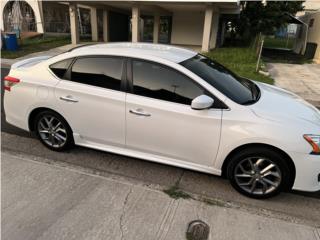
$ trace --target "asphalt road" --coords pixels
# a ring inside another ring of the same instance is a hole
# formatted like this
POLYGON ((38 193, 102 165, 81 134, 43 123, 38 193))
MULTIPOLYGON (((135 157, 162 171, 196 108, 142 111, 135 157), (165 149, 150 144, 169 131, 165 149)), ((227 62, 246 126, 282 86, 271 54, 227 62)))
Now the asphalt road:
MULTIPOLYGON (((1 113, 2 150, 19 154, 31 156, 36 160, 79 168, 87 169, 91 174, 106 175, 116 175, 134 181, 138 181, 146 185, 156 185, 164 188, 168 188, 178 183, 181 190, 207 198, 219 199, 225 202, 231 202, 248 211, 260 213, 266 213, 278 218, 285 219, 290 221, 303 223, 314 226, 320 227, 320 192, 311 194, 309 193, 297 192, 283 193, 276 197, 265 201, 261 201, 247 198, 234 191, 227 180, 219 177, 155 163, 149 162, 109 153, 89 149, 80 147, 76 147, 68 152, 59 153, 48 150, 43 146, 33 136, 26 132, 18 129, 5 122, 3 107, 1 113)), ((8 69, 1 69, 1 76, 5 76, 8 72, 8 69)))

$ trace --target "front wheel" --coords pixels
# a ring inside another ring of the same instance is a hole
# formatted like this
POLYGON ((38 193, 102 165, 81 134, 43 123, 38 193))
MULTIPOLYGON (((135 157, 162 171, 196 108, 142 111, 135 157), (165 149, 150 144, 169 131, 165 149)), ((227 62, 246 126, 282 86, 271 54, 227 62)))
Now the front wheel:
POLYGON ((274 196, 278 194, 289 186, 290 174, 288 166, 283 156, 271 150, 263 148, 259 148, 255 149, 248 149, 241 152, 233 157, 232 158, 229 164, 227 172, 228 177, 233 187, 239 192, 249 197, 261 199, 274 196))
POLYGON ((35 119, 35 125, 34 129, 35 129, 38 137, 43 144, 47 147, 52 150, 58 151, 62 151, 67 149, 71 147, 74 143, 71 129, 68 124, 63 117, 56 113, 52 111, 45 111, 38 114, 35 119))

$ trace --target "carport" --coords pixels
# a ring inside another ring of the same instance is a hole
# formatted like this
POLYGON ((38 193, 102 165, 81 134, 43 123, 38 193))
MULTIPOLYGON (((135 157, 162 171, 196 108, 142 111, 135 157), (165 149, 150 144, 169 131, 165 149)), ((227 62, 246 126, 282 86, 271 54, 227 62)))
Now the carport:
MULTIPOLYGON (((308 41, 309 25, 303 21, 299 18, 291 15, 287 13, 284 14, 288 17, 287 24, 292 25, 291 29, 295 29, 292 34, 293 34, 292 39, 294 39, 292 48, 267 47, 264 47, 262 54, 265 58, 272 60, 284 60, 291 63, 302 63, 307 60, 312 60, 316 54, 317 44, 308 41)), ((287 32, 289 28, 287 26, 286 30, 287 32)))
POLYGON ((238 0, 232 0, 221 2, 216 0, 198 1, 181 0, 171 1, 165 1, 160 1, 83 1, 79 2, 71 1, 63 1, 69 3, 71 33, 72 43, 79 44, 79 20, 77 6, 84 5, 90 8, 91 16, 91 32, 93 41, 98 41, 100 29, 102 30, 102 38, 104 42, 125 41, 139 42, 144 41, 158 43, 164 43, 184 46, 199 50, 206 51, 216 47, 219 23, 219 18, 221 14, 239 14, 238 0))

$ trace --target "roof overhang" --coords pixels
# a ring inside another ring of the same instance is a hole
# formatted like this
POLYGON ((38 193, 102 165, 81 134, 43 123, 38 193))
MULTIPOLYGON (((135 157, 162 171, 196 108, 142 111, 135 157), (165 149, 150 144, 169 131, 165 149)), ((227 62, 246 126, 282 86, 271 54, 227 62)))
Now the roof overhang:
POLYGON ((285 16, 286 14, 289 18, 288 23, 293 24, 306 24, 298 18, 288 13, 285 13, 285 16))
POLYGON ((80 5, 85 5, 89 7, 96 7, 96 8, 120 10, 126 12, 131 12, 132 5, 138 5, 142 14, 148 14, 157 13, 165 15, 170 15, 174 12, 179 11, 187 12, 198 11, 204 11, 208 5, 214 6, 222 12, 222 13, 237 14, 239 13, 240 9, 238 0, 157 0, 153 1, 139 0, 99 0, 101 1, 93 0, 81 0, 77 1, 69 0, 60 0, 59 2, 69 3, 71 2, 76 3, 80 5))

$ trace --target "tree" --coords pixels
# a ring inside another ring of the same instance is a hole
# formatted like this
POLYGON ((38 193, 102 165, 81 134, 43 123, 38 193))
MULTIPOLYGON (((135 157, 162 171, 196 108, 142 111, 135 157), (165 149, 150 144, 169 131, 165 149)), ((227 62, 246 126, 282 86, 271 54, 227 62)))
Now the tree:
POLYGON ((286 25, 290 19, 288 14, 295 15, 299 11, 303 10, 302 3, 305 1, 268 1, 265 5, 260 1, 241 1, 241 6, 242 10, 238 19, 233 22, 232 26, 237 36, 241 38, 245 42, 249 42, 260 32, 265 35, 270 35, 274 34, 277 29, 286 25))

